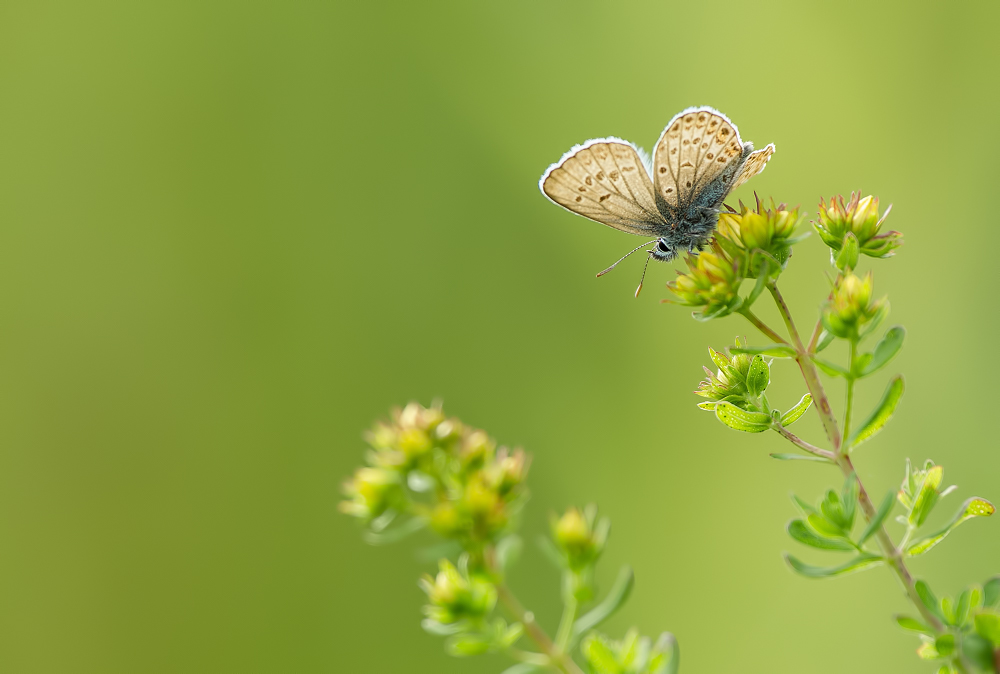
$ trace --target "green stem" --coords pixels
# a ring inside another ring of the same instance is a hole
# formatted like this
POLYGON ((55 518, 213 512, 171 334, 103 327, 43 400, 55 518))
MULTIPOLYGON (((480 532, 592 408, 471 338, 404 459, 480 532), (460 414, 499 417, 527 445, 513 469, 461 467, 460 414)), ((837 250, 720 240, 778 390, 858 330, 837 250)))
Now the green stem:
MULTIPOLYGON (((791 337, 798 354, 796 359, 800 367, 807 386, 812 394, 822 421, 835 450, 835 460, 845 477, 853 474, 857 480, 859 489, 858 500, 864 514, 866 521, 870 522, 876 515, 876 510, 855 470, 849 455, 841 452, 841 440, 836 421, 815 367, 803 346, 786 303, 778 290, 775 282, 770 282, 768 286, 791 337)), ((916 591, 913 579, 907 568, 900 549, 894 545, 884 526, 881 526, 875 536, 884 557, 900 580, 908 597, 928 624, 939 633, 944 632, 944 626, 924 605, 916 591)))
POLYGON ((572 634, 573 625, 576 619, 579 604, 575 596, 571 595, 565 600, 564 609, 556 635, 555 644, 557 649, 561 652, 567 651, 572 634))
MULTIPOLYGON (((901 550, 894 545, 884 526, 880 526, 875 537, 886 561, 894 571, 903 585, 908 597, 929 626, 939 633, 943 633, 945 629, 941 622, 924 605, 916 591, 914 581, 905 563, 901 550)), ((837 463, 845 477, 853 474, 857 480, 859 489, 858 500, 867 521, 869 522, 876 516, 876 510, 855 470, 850 457, 846 454, 841 454, 837 459, 837 463)))
POLYGON ((510 590, 502 583, 498 583, 497 588, 498 596, 502 604, 515 620, 524 625, 527 634, 547 657, 552 665, 565 674, 584 674, 577 664, 565 653, 561 652, 545 632, 534 619, 533 613, 526 611, 510 590))
POLYGON ((826 459, 835 462, 837 455, 833 452, 815 446, 801 439, 789 431, 783 426, 776 422, 773 427, 777 432, 797 446, 806 451, 812 454, 826 459))
POLYGON ((752 324, 760 330, 764 334, 774 341, 775 343, 787 345, 787 341, 779 335, 772 329, 764 323, 748 308, 744 308, 737 311, 742 315, 752 324))
POLYGON ((850 348, 848 366, 849 375, 847 376, 845 412, 843 430, 843 443, 840 449, 840 453, 846 455, 850 449, 850 434, 854 397, 854 388, 856 379, 854 375, 858 344, 855 338, 850 341, 850 348))
POLYGON ((821 383, 818 372, 802 342, 787 305, 777 287, 776 282, 772 281, 767 286, 776 304, 792 340, 792 344, 797 352, 795 359, 799 366, 808 389, 812 396, 829 440, 835 451, 840 451, 841 436, 831 406, 821 383))

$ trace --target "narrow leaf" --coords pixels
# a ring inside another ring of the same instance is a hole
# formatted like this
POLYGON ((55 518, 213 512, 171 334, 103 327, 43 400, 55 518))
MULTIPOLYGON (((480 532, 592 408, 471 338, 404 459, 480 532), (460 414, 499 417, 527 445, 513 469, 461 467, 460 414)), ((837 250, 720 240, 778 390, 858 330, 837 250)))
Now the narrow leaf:
POLYGON ((791 555, 785 554, 786 561, 793 570, 803 576, 811 578, 825 578, 845 575, 875 567, 884 563, 884 559, 878 555, 863 554, 840 566, 825 568, 807 565, 791 555))
POLYGON ((879 432, 892 416, 898 403, 902 396, 904 389, 903 377, 897 374, 889 383, 881 400, 871 414, 858 428, 853 435, 850 443, 852 448, 863 442, 879 432))
POLYGON ((828 347, 834 341, 835 337, 832 333, 824 329, 821 334, 817 343, 814 353, 819 353, 828 347))
POLYGON ((769 272, 769 261, 765 259, 764 266, 768 266, 768 269, 760 269, 758 275, 754 288, 748 296, 743 304, 748 308, 751 307, 756 300, 761 294, 765 288, 770 275, 769 272))
POLYGON ((895 618, 900 627, 904 629, 921 633, 933 636, 935 633, 933 629, 918 620, 905 616, 899 615, 895 618))
POLYGON ((427 520, 419 517, 413 517, 402 524, 398 526, 386 529, 381 532, 367 531, 363 533, 363 539, 368 543, 372 545, 385 545, 397 542, 404 539, 422 529, 427 525, 427 520))
POLYGON ((458 657, 466 657, 487 652, 491 645, 489 641, 482 636, 474 634, 466 634, 450 638, 446 643, 446 651, 451 655, 458 657))
POLYGON ((963 505, 951 522, 939 531, 909 546, 906 551, 907 556, 920 555, 934 547, 939 543, 957 527, 966 521, 975 517, 991 516, 995 511, 995 507, 987 500, 979 498, 970 498, 963 505))
POLYGON ((787 345, 776 344, 759 347, 731 347, 727 350, 733 354, 737 354, 758 355, 781 358, 791 358, 795 356, 795 349, 787 345))
POLYGON ((755 397, 763 393, 766 389, 769 383, 769 368, 760 354, 756 354, 752 359, 746 380, 746 384, 750 394, 755 397))
POLYGON ((848 232, 845 236, 842 243, 841 248, 836 258, 835 263, 836 267, 842 271, 853 269, 857 266, 860 250, 858 239, 852 232, 848 232))
POLYGON ((800 418, 809 408, 812 402, 812 394, 806 393, 794 407, 790 409, 781 417, 780 422, 782 426, 789 426, 800 418))
POLYGON ((709 348, 710 357, 718 368, 722 370, 730 364, 729 358, 724 354, 716 351, 710 347, 709 348))
POLYGON ((819 535, 809 528, 803 520, 799 519, 794 519, 787 526, 787 530, 790 536, 795 540, 805 545, 820 549, 846 551, 851 551, 855 548, 847 541, 828 538, 819 535))
POLYGON ((934 615, 944 621, 944 616, 941 610, 939 602, 927 583, 922 580, 915 581, 915 589, 924 606, 934 615))
POLYGON ((822 457, 810 455, 790 453, 771 453, 770 456, 776 459, 785 461, 790 460, 817 461, 820 462, 829 463, 829 460, 822 457))
POLYGON ((867 364, 860 373, 861 376, 867 376, 882 368, 887 364, 895 357, 902 347, 905 336, 905 329, 901 326, 894 326, 888 330, 873 351, 871 360, 867 364))
POLYGON ((715 409, 716 416, 724 424, 736 430, 755 433, 764 432, 770 428, 771 416, 763 413, 745 411, 729 403, 720 402, 715 409))
POLYGON ((815 365, 827 375, 832 376, 848 377, 850 373, 844 368, 814 356, 811 359, 815 365))
POLYGON ((987 581, 983 586, 984 594, 984 607, 992 608, 1000 604, 1000 575, 987 581))
POLYGON ((867 525, 858 541, 858 545, 863 545, 883 524, 891 512, 896 500, 894 492, 890 491, 883 500, 872 520, 867 525))
POLYGON ((665 632, 660 635, 654 647, 655 652, 662 653, 666 664, 654 674, 677 674, 679 670, 680 658, 679 646, 674 635, 668 632, 665 632))
POLYGON ((938 489, 943 478, 943 466, 929 466, 914 500, 908 518, 908 524, 914 528, 922 525, 938 501, 939 497, 938 489))
POLYGON ((1000 647, 1000 614, 993 611, 985 610, 976 615, 974 622, 975 629, 978 634, 991 642, 994 647, 1000 647))
POLYGON ((597 626, 616 612, 627 600, 634 585, 634 573, 630 566, 624 566, 620 571, 615 582, 605 598, 596 606, 577 620, 573 627, 574 638, 578 637, 597 626))
POLYGON ((811 505, 794 494, 792 494, 791 497, 796 506, 805 514, 808 515, 817 512, 815 508, 811 505))

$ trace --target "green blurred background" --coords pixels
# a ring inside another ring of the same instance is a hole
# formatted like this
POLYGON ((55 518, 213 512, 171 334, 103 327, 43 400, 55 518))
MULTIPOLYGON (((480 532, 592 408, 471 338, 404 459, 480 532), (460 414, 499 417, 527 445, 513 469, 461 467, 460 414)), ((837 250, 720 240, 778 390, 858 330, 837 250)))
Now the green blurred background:
MULTIPOLYGON (((525 534, 536 537, 551 510, 595 500, 615 524, 603 567, 605 588, 621 563, 634 564, 638 590, 608 632, 673 630, 681 642, 685 672, 932 672, 915 659, 916 640, 890 621, 908 606, 885 568, 827 583, 793 577, 781 560, 792 489, 810 500, 838 480, 831 469, 768 459, 781 438, 733 433, 694 406, 707 345, 722 347, 750 329, 734 317, 699 325, 681 308, 660 305, 671 269, 651 266, 643 296, 632 299, 642 260, 631 260, 600 281, 593 276, 638 241, 562 211, 538 194, 537 176, 576 142, 613 133, 650 148, 668 119, 685 106, 708 104, 723 110, 756 145, 777 143, 769 169, 732 197, 773 196, 814 212, 818 197, 860 188, 896 205, 889 221, 908 241, 895 259, 870 264, 909 336, 903 355, 858 394, 862 409, 873 405, 892 371, 906 372, 909 391, 891 428, 857 452, 858 469, 878 497, 900 482, 904 457, 937 459, 960 489, 934 517, 944 521, 967 494, 1000 500, 1000 456, 995 437, 997 215, 990 205, 998 180, 998 3, 689 3, 545 1, 503 3, 5 2, 0 13, 0 670, 17 672, 494 672, 503 660, 453 661, 419 628, 423 538, 390 549, 366 547, 354 523, 337 512, 340 484, 362 458, 361 431, 394 404, 443 398, 447 411, 534 455, 525 534)), ((912 568, 943 594, 1000 572, 1000 521, 971 522, 912 568)), ((801 245, 786 274, 786 294, 805 324, 824 294, 827 254, 816 237, 801 245)), ((558 614, 557 577, 529 545, 511 583, 550 629, 558 614)), ((788 406, 804 392, 796 370, 784 362, 775 367, 772 400, 788 406)), ((823 437, 812 414, 798 426, 806 437, 823 437)))

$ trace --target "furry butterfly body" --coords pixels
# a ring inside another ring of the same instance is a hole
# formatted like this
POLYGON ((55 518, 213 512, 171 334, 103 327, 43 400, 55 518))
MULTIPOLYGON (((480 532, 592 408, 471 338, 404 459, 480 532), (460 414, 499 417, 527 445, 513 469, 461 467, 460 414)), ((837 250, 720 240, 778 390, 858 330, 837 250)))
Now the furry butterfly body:
POLYGON ((539 184, 542 193, 555 203, 577 214, 630 234, 655 238, 648 258, 668 262, 682 252, 699 250, 710 238, 716 226, 722 202, 732 190, 763 170, 775 149, 773 143, 755 152, 752 143, 742 141, 735 125, 722 113, 708 106, 685 109, 672 118, 661 135, 651 158, 632 143, 616 138, 595 139, 574 147, 542 175, 539 184))

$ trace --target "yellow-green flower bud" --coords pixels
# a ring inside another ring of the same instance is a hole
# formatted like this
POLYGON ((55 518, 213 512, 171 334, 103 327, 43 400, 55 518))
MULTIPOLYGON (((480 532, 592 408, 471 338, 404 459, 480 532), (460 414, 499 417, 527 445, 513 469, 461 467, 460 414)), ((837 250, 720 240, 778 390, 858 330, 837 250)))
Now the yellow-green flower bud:
POLYGON ((477 623, 489 615, 496 603, 496 588, 487 580, 476 575, 470 576, 467 570, 458 568, 445 558, 439 561, 439 571, 435 578, 426 574, 419 583, 428 597, 429 605, 424 607, 425 614, 432 620, 443 625, 451 625, 464 621, 477 623))
POLYGON ((824 308, 821 315, 824 327, 833 335, 846 339, 857 339, 865 326, 887 309, 887 302, 885 298, 872 302, 873 284, 873 277, 870 271, 863 279, 852 273, 847 273, 838 277, 830 299, 824 308))
POLYGON ((400 477, 398 473, 384 468, 365 467, 357 470, 351 480, 344 484, 344 493, 350 500, 341 502, 340 509, 347 514, 369 521, 379 516, 392 506, 396 498, 400 493, 400 477))
POLYGON ((783 269, 791 255, 791 246, 803 238, 794 236, 800 220, 798 208, 790 209, 784 203, 775 205, 772 199, 771 209, 766 209, 758 198, 755 210, 748 209, 741 201, 739 212, 724 212, 720 214, 717 230, 721 239, 720 243, 735 257, 743 258, 747 278, 755 278, 765 269, 774 277, 783 269))
POLYGON ((729 256, 716 241, 712 242, 712 251, 704 251, 696 255, 688 255, 684 260, 690 270, 686 273, 680 273, 675 281, 667 284, 668 288, 678 299, 680 304, 687 306, 705 307, 694 316, 702 320, 725 316, 738 309, 742 302, 738 292, 743 278, 740 267, 740 261, 729 256))
POLYGON ((570 507, 560 518, 553 516, 551 520, 552 533, 557 546, 564 555, 570 569, 578 571, 597 559, 603 549, 607 536, 609 526, 607 520, 596 521, 596 508, 590 506, 585 513, 574 507, 570 507))
POLYGON ((869 195, 861 198, 860 192, 852 193, 850 200, 845 204, 843 196, 832 197, 829 203, 822 199, 819 205, 818 219, 812 223, 824 243, 832 249, 834 255, 839 252, 849 232, 858 240, 860 253, 871 257, 882 258, 891 256, 894 250, 903 244, 903 235, 895 230, 879 234, 882 225, 891 210, 891 206, 880 217, 878 198, 869 195))
MULTIPOLYGON (((714 373, 707 367, 703 368, 707 376, 700 384, 696 394, 708 399, 710 403, 702 403, 698 406, 708 410, 716 409, 714 403, 722 401, 727 402, 749 411, 759 411, 762 407, 760 397, 766 389, 770 381, 769 364, 759 355, 737 354, 731 357, 709 348, 710 357, 719 369, 714 373)), ((742 347, 742 341, 737 337, 735 346, 742 347)))

